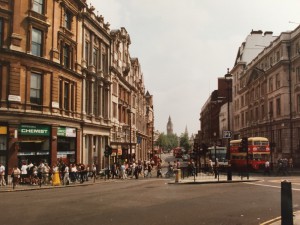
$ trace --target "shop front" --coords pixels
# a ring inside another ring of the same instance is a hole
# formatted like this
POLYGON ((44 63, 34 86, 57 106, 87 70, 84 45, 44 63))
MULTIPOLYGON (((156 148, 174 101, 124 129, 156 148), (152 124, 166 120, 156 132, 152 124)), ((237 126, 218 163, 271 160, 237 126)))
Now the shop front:
POLYGON ((18 165, 20 166, 24 163, 30 163, 30 162, 38 164, 42 161, 49 163, 50 161, 50 126, 47 125, 21 124, 18 129, 18 140, 17 144, 18 154, 17 152, 18 160, 18 165))
POLYGON ((58 127, 57 132, 57 158, 59 162, 63 162, 69 164, 76 163, 76 136, 77 138, 76 128, 64 127, 58 127))
POLYGON ((7 126, 0 126, 0 163, 3 163, 1 164, 6 165, 7 157, 7 129, 8 131, 7 126))
POLYGON ((112 151, 111 158, 113 163, 117 163, 119 164, 123 163, 125 158, 122 157, 122 149, 121 145, 111 145, 112 151))

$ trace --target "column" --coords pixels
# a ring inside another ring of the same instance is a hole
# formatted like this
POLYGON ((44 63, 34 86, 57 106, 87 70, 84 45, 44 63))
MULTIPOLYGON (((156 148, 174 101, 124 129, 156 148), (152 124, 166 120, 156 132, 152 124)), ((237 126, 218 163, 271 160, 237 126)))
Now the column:
POLYGON ((57 133, 58 125, 52 125, 51 131, 50 144, 50 162, 49 162, 51 166, 54 166, 52 165, 57 164, 57 133))
POLYGON ((90 86, 90 90, 89 92, 90 96, 89 100, 90 104, 89 103, 90 109, 90 115, 92 115, 93 117, 94 113, 94 88, 95 82, 94 78, 92 78, 90 84, 91 82, 90 86))

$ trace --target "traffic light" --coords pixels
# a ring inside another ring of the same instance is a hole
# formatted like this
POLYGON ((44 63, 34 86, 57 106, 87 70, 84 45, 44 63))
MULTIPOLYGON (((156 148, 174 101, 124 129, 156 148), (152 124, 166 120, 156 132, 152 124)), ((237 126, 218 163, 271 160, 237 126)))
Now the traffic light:
POLYGON ((242 150, 242 152, 247 152, 248 150, 248 138, 247 137, 243 137, 242 140, 241 144, 242 150))
POLYGON ((112 154, 112 149, 108 144, 107 146, 106 144, 104 153, 105 157, 110 157, 108 156, 112 154))

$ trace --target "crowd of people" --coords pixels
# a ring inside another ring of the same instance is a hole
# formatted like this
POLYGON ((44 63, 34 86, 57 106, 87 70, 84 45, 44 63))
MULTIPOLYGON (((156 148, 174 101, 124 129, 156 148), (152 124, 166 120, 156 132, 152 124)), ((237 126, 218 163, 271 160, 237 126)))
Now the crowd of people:
MULTIPOLYGON (((85 165, 81 163, 77 164, 68 164, 61 161, 51 167, 47 163, 42 161, 38 164, 30 162, 29 163, 23 162, 20 167, 14 167, 9 173, 13 179, 17 180, 17 184, 42 185, 67 185, 73 183, 82 183, 89 180, 91 178, 98 178, 100 175, 107 179, 125 179, 132 178, 139 179, 140 177, 147 178, 155 177, 159 178, 166 177, 173 177, 175 173, 176 169, 182 169, 179 160, 174 161, 174 163, 168 162, 167 171, 164 175, 162 172, 162 163, 159 159, 156 163, 152 158, 148 161, 136 160, 128 161, 114 163, 104 169, 99 171, 96 165, 85 165)), ((195 163, 191 160, 186 168, 186 176, 193 176, 195 172, 195 163)), ((4 180, 5 170, 4 166, 0 163, 0 185, 5 185, 5 178, 4 180)))
MULTIPOLYGON (((96 166, 94 163, 92 166, 81 164, 83 163, 75 164, 69 164, 62 162, 52 166, 52 167, 48 165, 48 163, 42 161, 38 164, 30 162, 29 163, 23 162, 20 167, 14 166, 10 173, 9 173, 12 179, 12 182, 16 183, 16 185, 22 184, 37 185, 61 185, 59 184, 66 185, 77 182, 82 183, 89 180, 88 179, 96 176, 96 166)), ((5 176, 5 169, 4 165, 0 163, 0 183, 1 187, 6 185, 5 176)))
POLYGON ((156 170, 156 175, 157 178, 162 177, 162 166, 160 161, 159 160, 156 164, 154 160, 146 161, 138 160, 134 160, 131 162, 127 163, 126 161, 121 163, 113 163, 109 168, 108 166, 105 170, 105 177, 109 179, 109 178, 116 179, 123 179, 132 178, 139 179, 139 177, 141 177, 148 178, 156 176, 152 174, 153 170, 156 170))

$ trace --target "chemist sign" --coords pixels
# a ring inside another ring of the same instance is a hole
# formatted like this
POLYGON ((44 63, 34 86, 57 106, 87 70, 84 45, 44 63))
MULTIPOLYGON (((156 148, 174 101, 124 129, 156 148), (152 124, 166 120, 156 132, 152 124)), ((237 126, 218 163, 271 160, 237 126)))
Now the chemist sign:
POLYGON ((20 135, 25 136, 25 135, 30 136, 49 136, 50 134, 50 128, 49 126, 41 125, 27 125, 21 124, 23 125, 20 125, 18 130, 20 135))

